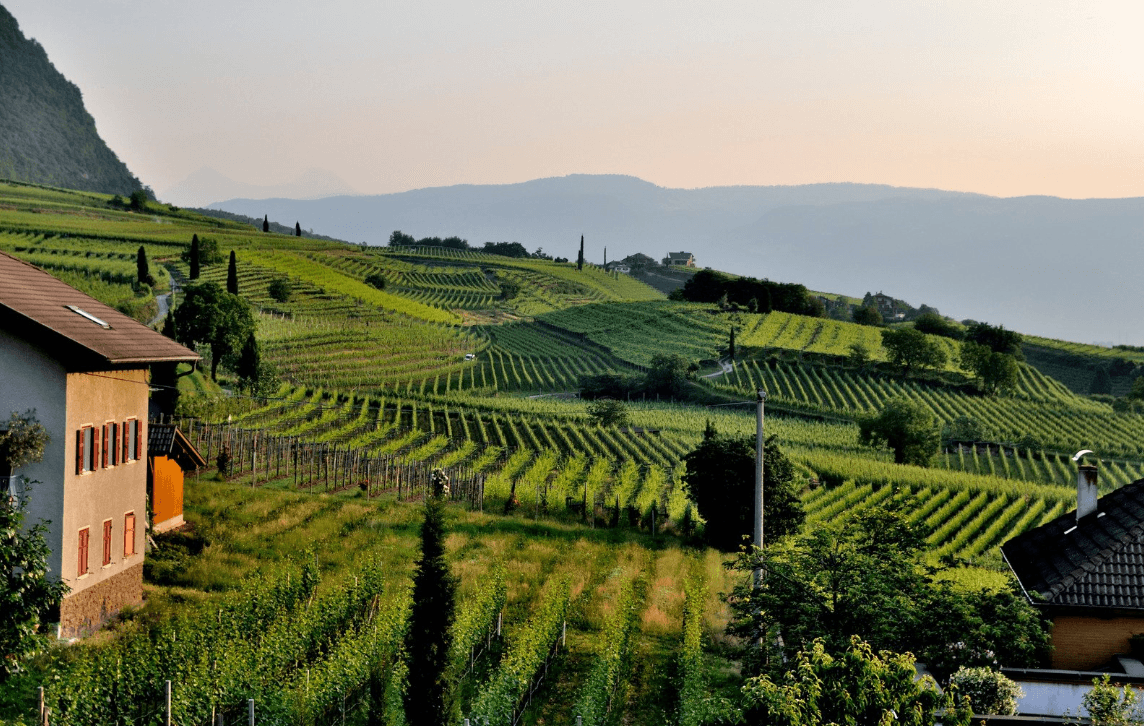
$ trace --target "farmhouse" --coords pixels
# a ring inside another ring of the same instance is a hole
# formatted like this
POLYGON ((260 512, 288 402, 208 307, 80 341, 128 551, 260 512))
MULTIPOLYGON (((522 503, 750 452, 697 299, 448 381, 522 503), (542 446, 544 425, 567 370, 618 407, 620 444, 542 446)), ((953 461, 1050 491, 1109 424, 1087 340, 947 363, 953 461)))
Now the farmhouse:
POLYGON ((1032 604, 1052 620, 1053 669, 1090 671, 1116 665, 1117 656, 1132 652, 1132 636, 1144 633, 1144 479, 1097 498, 1097 466, 1081 465, 1078 471, 1078 508, 1012 539, 1002 546, 1002 553, 1032 604))
POLYGON ((669 252, 666 257, 662 259, 662 264, 667 267, 679 266, 692 268, 696 266, 695 259, 692 253, 686 252, 679 252, 677 253, 669 252))
POLYGON ((197 362, 199 355, 24 262, 0 252, 0 413, 31 410, 52 437, 41 461, 12 473, 17 491, 28 495, 28 523, 47 520, 50 572, 71 588, 60 609, 60 637, 76 637, 98 627, 123 607, 141 602, 143 559, 147 510, 147 466, 145 460, 150 363, 197 362))

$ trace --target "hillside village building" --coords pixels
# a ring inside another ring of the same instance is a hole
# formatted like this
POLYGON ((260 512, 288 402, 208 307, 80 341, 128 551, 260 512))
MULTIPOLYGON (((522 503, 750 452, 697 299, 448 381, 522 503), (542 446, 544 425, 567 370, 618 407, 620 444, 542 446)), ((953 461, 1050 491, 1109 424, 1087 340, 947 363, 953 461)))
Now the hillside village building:
MULTIPOLYGON (((1052 621, 1052 669, 1091 671, 1122 665, 1133 651, 1133 636, 1144 633, 1144 480, 1137 481, 1097 498, 1097 467, 1081 465, 1078 472, 1078 509, 1007 541, 1001 551, 1032 604, 1052 621)), ((1130 656, 1139 661, 1139 654, 1130 656)))
POLYGON ((49 571, 71 588, 60 609, 60 637, 76 637, 96 628, 125 606, 141 603, 144 542, 148 512, 146 447, 150 364, 198 361, 199 355, 26 263, 0 252, 0 418, 30 409, 51 436, 41 461, 11 473, 15 489, 28 493, 28 523, 48 520, 49 571))
POLYGON ((697 265, 693 254, 688 252, 679 252, 677 253, 669 252, 662 262, 663 266, 670 267, 686 267, 693 268, 697 265))

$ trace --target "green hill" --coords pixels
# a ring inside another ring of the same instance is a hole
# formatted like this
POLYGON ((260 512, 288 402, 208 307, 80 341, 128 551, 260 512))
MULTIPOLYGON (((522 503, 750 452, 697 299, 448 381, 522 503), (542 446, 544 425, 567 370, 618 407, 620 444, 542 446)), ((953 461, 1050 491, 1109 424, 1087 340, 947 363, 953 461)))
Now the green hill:
POLYGON ((93 119, 85 108, 80 91, 53 66, 42 46, 34 40, 25 38, 13 16, 0 5, 0 177, 51 186, 124 195, 142 189, 142 185, 99 136, 93 119))

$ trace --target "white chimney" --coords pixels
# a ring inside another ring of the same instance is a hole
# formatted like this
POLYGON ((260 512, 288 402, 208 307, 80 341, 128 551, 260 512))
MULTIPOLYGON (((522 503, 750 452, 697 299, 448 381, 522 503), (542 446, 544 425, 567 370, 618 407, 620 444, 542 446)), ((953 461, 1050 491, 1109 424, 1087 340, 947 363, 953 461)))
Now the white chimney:
POLYGON ((1078 465, 1077 488, 1077 505, 1076 516, 1078 523, 1084 517, 1097 511, 1098 493, 1097 481, 1098 477, 1096 465, 1083 465, 1078 465))

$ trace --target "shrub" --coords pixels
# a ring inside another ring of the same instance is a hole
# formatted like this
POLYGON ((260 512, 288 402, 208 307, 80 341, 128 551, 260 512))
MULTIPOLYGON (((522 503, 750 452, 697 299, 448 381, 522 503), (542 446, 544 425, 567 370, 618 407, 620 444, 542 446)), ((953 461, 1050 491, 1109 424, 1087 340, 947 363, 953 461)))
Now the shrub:
POLYGON ((1141 723, 1137 705, 1139 697, 1131 688, 1126 686, 1122 688, 1117 684, 1111 683, 1109 675, 1105 674, 1102 679, 1093 679, 1093 688, 1083 696, 1083 706, 1089 717, 1092 726, 1134 726, 1141 723))
POLYGON ((957 687, 958 693, 968 697, 974 714, 985 715, 1015 715, 1017 710, 1017 700, 1024 695, 1020 687, 1010 679, 1001 673, 984 667, 968 668, 962 667, 950 677, 950 683, 957 687))
POLYGON ((384 290, 387 283, 386 278, 379 273, 372 273, 365 278, 364 282, 369 285, 374 287, 379 290, 384 290))
POLYGON ((286 278, 276 278, 270 284, 268 288, 268 293, 271 298, 278 302, 284 303, 289 301, 291 296, 293 287, 291 282, 286 278))

